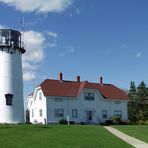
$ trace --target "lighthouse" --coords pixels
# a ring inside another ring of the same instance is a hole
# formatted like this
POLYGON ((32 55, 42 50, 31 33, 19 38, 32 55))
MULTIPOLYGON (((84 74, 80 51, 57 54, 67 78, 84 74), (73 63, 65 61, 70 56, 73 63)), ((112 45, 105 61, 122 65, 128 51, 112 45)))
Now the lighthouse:
POLYGON ((22 68, 22 54, 26 53, 25 52, 25 49, 24 44, 22 41, 21 33, 18 31, 10 29, 0 29, 0 123, 10 123, 8 124, 15 123, 24 123, 24 114, 23 87, 22 68))

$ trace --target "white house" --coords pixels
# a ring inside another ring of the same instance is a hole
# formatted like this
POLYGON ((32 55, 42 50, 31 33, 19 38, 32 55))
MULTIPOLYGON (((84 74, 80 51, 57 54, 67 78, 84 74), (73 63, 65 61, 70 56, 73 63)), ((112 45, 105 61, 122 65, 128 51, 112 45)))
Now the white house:
POLYGON ((104 84, 101 76, 100 82, 96 83, 92 83, 87 81, 80 82, 80 76, 77 76, 76 81, 67 81, 62 79, 62 73, 60 73, 58 80, 51 79, 47 79, 35 88, 32 94, 28 96, 28 107, 30 114, 30 123, 55 123, 62 119, 67 119, 76 123, 84 122, 93 123, 98 123, 103 122, 111 117, 115 115, 120 116, 123 120, 127 120, 127 107, 128 97, 126 93, 112 84, 104 84))

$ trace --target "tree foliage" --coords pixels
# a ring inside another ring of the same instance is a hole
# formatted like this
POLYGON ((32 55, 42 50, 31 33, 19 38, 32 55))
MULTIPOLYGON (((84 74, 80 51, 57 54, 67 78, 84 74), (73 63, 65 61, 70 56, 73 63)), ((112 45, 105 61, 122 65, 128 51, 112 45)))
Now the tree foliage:
POLYGON ((140 120, 147 120, 148 118, 148 89, 145 84, 143 80, 138 86, 138 87, 135 86, 135 82, 131 82, 129 93, 128 95, 129 95, 130 100, 128 104, 128 112, 129 120, 133 121, 131 122, 136 122, 140 120))

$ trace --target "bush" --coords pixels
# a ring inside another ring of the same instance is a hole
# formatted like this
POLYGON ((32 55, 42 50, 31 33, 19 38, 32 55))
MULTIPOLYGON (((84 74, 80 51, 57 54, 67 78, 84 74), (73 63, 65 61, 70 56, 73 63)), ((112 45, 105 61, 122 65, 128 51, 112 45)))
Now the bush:
POLYGON ((121 124, 121 118, 118 116, 112 116, 111 121, 112 119, 113 124, 117 124, 115 125, 121 124))
POLYGON ((147 120, 143 123, 146 125, 148 125, 148 120, 147 120))
POLYGON ((111 120, 106 120, 105 124, 108 125, 113 125, 113 121, 111 120))
POLYGON ((138 125, 144 125, 146 123, 142 120, 140 120, 136 122, 138 125))
POLYGON ((100 122, 101 127, 102 126, 105 126, 106 124, 107 123, 100 122))
POLYGON ((70 126, 71 125, 76 123, 73 121, 69 121, 70 126))
POLYGON ((65 119, 61 119, 60 121, 59 119, 59 124, 68 124, 67 120, 65 119))
POLYGON ((136 123, 129 120, 128 125, 135 125, 136 123))
POLYGON ((131 122, 128 120, 122 120, 121 123, 123 125, 131 125, 131 122))
POLYGON ((85 122, 81 121, 80 123, 81 125, 85 125, 85 122))

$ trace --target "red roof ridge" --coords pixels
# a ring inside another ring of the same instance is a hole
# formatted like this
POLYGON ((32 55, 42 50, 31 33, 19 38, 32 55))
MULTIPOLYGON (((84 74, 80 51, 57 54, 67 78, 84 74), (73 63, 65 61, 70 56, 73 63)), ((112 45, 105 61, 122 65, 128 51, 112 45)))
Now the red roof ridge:
POLYGON ((83 89, 96 89, 103 97, 108 99, 123 100, 127 100, 129 99, 127 94, 121 89, 112 84, 103 84, 91 82, 85 81, 79 82, 75 81, 71 81, 65 80, 60 81, 56 79, 46 79, 41 83, 37 86, 40 86, 42 90, 44 95, 47 96, 53 96, 70 97, 75 97, 79 95, 83 89))

